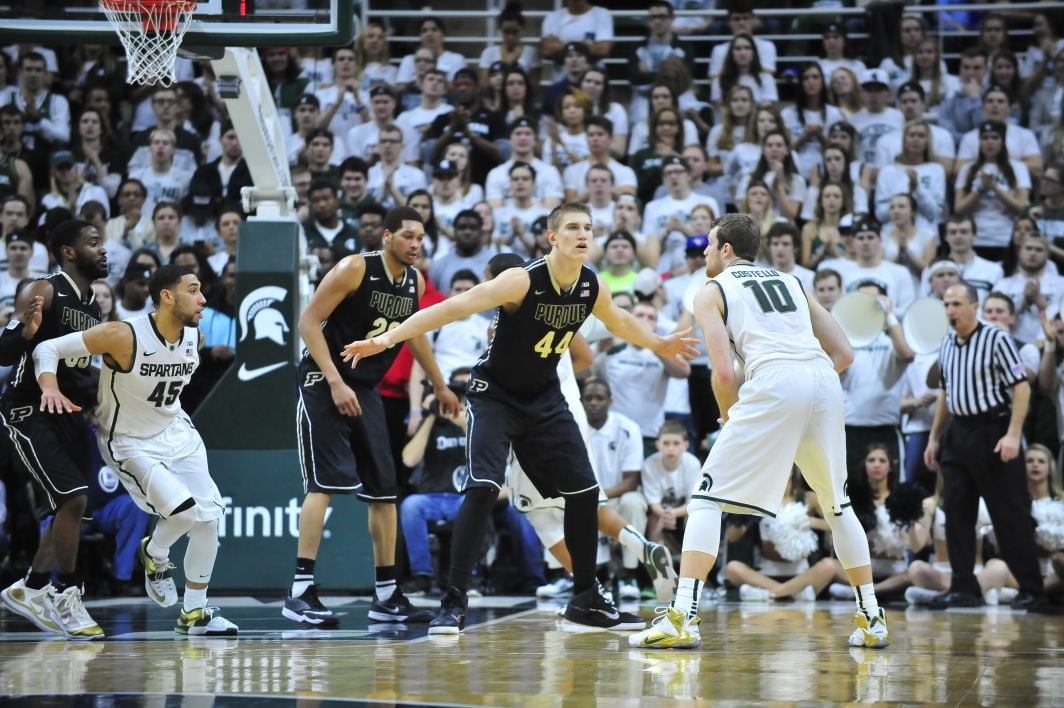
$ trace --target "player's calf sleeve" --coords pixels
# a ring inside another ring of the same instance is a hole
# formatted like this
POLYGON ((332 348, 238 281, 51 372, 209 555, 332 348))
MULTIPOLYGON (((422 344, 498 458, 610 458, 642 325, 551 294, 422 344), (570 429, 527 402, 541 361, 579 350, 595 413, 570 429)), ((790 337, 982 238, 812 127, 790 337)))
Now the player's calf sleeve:
POLYGON ((209 583, 217 555, 218 543, 218 524, 216 518, 208 521, 197 521, 189 531, 189 540, 184 558, 184 569, 186 580, 204 584, 209 583))
POLYGON ((688 518, 684 533, 682 549, 685 553, 691 551, 704 553, 716 557, 719 551, 722 521, 722 511, 720 506, 717 502, 700 499, 692 499, 688 505, 688 518))
POLYGON ((870 555, 867 537, 862 526, 855 513, 851 507, 845 507, 839 516, 829 513, 825 515, 827 523, 831 529, 834 548, 837 556, 844 569, 852 569, 870 564, 870 555))
POLYGON ((566 495, 566 504, 564 518, 565 541, 571 557, 573 569, 574 593, 579 593, 593 585, 596 566, 598 535, 597 531, 598 523, 597 513, 598 497, 598 487, 573 495, 566 495))
POLYGON ((464 498, 456 516, 453 527, 451 561, 448 577, 448 583, 462 591, 468 590, 471 580, 472 570, 482 553, 487 522, 497 501, 499 490, 493 487, 468 487, 464 493, 464 498))
POLYGON ((147 549, 150 556, 157 558, 168 558, 170 548, 180 537, 189 532, 195 523, 197 513, 194 500, 189 499, 190 504, 182 504, 166 518, 160 518, 152 534, 147 549))

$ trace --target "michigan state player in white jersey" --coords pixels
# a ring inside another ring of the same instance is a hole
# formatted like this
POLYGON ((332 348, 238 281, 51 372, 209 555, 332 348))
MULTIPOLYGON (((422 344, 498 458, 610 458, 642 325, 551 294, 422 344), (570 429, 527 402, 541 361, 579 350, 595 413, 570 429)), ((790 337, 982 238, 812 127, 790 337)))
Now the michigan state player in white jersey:
POLYGON ((483 539, 485 520, 498 498, 511 445, 526 474, 545 496, 565 496, 564 528, 574 570, 574 593, 564 616, 569 622, 606 629, 617 625, 621 615, 596 588, 594 580, 597 543, 597 507, 599 491, 580 432, 560 390, 556 366, 579 327, 592 312, 614 335, 666 357, 695 355, 689 329, 663 337, 648 331, 630 314, 614 305, 608 289, 585 263, 593 240, 590 210, 585 204, 568 203, 554 209, 548 217, 550 253, 411 316, 395 329, 346 345, 343 356, 355 368, 364 360, 402 342, 450 322, 490 308, 497 308, 493 341, 472 372, 467 399, 467 450, 470 479, 455 523, 448 586, 438 615, 429 625, 429 634, 458 634, 464 627, 470 574, 483 539))
POLYGON ((206 302, 197 277, 186 267, 169 265, 158 268, 148 283, 156 312, 123 322, 109 322, 41 344, 34 352, 42 409, 56 414, 81 410, 60 391, 55 374, 59 361, 101 354, 103 361, 98 392, 98 443, 104 459, 116 470, 121 481, 139 507, 160 518, 151 536, 142 540, 139 556, 145 570, 147 595, 160 606, 171 606, 178 601, 169 554, 170 546, 187 533, 189 538, 184 560, 186 588, 175 632, 199 636, 237 635, 238 627, 207 605, 207 590, 218 547, 218 520, 225 510, 218 488, 208 473, 205 445, 180 404, 180 394, 198 365, 201 335, 197 326, 206 302))
POLYGON ((854 587, 858 606, 850 646, 887 647, 887 625, 874 593, 867 538, 850 505, 845 488, 846 477, 843 393, 838 374, 852 362, 852 349, 835 320, 804 290, 797 278, 753 263, 760 245, 759 225, 747 215, 729 214, 716 221, 708 237, 706 274, 712 279, 694 298, 694 315, 705 333, 711 363, 713 390, 721 412, 722 429, 703 468, 701 481, 690 497, 677 594, 650 628, 630 638, 630 646, 649 648, 693 648, 701 644, 697 613, 702 587, 718 555, 722 511, 773 517, 782 502, 792 465, 796 463, 824 509, 838 557, 854 587), (740 388, 733 364, 733 355, 743 365, 746 377, 740 388))

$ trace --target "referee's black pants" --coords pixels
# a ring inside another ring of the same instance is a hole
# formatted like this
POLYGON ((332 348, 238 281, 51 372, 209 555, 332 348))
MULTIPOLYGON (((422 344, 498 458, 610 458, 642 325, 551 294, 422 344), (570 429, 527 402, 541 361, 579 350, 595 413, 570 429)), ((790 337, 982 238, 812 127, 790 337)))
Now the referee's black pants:
POLYGON ((1044 589, 1037 557, 1034 532, 1035 524, 1032 515, 1023 454, 1006 463, 992 450, 1008 429, 1008 418, 976 420, 953 417, 941 440, 939 458, 943 479, 943 506, 946 518, 945 530, 952 575, 950 591, 982 595, 974 573, 976 541, 975 532, 980 496, 984 499, 992 521, 999 551, 1019 585, 1020 591, 1040 595, 1044 589))

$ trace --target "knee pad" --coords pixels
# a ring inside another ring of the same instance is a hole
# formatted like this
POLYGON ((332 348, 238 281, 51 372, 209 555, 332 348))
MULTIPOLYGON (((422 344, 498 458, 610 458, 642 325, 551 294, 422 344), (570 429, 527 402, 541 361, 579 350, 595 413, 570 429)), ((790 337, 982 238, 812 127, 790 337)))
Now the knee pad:
POLYGON ((194 523, 189 531, 189 540, 184 558, 184 570, 186 579, 199 583, 209 583, 212 573, 217 554, 218 544, 218 521, 213 519, 208 521, 199 521, 194 523))

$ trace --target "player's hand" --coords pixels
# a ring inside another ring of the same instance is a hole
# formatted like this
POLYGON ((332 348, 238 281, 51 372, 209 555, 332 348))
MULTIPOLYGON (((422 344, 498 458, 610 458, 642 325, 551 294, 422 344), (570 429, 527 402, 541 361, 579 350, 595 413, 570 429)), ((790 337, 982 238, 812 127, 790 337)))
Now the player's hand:
POLYGON ((924 465, 930 470, 935 472, 939 471, 938 452, 939 445, 937 440, 929 440, 924 450, 924 465))
POLYGON ((698 351, 695 347, 699 342, 698 338, 690 336, 693 328, 688 328, 674 332, 662 338, 663 342, 655 352, 660 356, 666 358, 677 358, 681 357, 688 360, 692 360, 698 355, 698 351))
POLYGON ((1015 436, 1007 434, 997 442, 993 452, 1000 453, 1000 457, 1003 462, 1008 462, 1014 459, 1018 456, 1020 448, 1020 443, 1019 436, 1015 436))
POLYGON ((340 382, 330 387, 334 404, 341 414, 354 417, 362 414, 362 410, 355 393, 347 384, 340 382))
POLYGON ((342 361, 351 363, 351 368, 355 367, 360 359, 367 358, 383 351, 388 348, 388 344, 383 343, 379 341, 380 337, 374 337, 369 339, 356 341, 345 346, 342 355, 342 361))
POLYGON ((24 326, 22 335, 24 339, 32 339, 41 324, 43 317, 43 310, 44 298, 38 295, 34 297, 23 313, 19 317, 24 326))
POLYGON ((449 387, 443 387, 442 389, 435 392, 436 398, 439 404, 441 414, 445 417, 452 418, 458 415, 460 410, 460 405, 457 397, 449 387))
POLYGON ((57 389, 53 388, 42 389, 41 405, 40 410, 47 413, 58 414, 79 412, 83 409, 71 401, 57 389))

